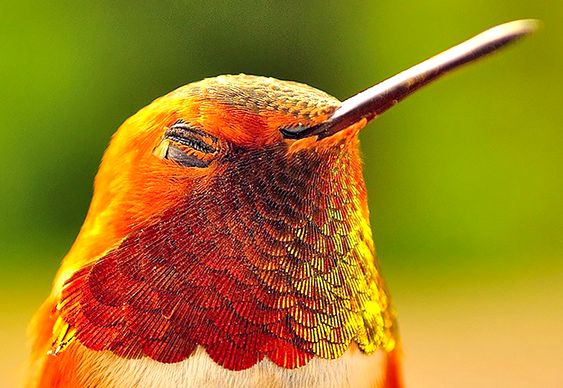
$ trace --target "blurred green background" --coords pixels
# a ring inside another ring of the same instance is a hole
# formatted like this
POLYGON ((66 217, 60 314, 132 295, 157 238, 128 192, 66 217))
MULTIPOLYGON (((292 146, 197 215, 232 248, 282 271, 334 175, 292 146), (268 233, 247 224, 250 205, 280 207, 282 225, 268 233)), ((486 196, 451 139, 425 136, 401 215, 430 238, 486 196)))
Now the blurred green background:
POLYGON ((563 1, 490 0, 380 1, 344 2, 320 0, 275 2, 145 2, 3 2, 0 6, 0 294, 0 385, 15 386, 25 357, 25 326, 49 290, 52 277, 80 228, 90 199, 93 179, 105 146, 120 123, 153 99, 185 83, 218 74, 243 72, 306 82, 342 99, 495 24, 523 17, 539 17, 546 25, 537 36, 426 88, 370 125, 362 135, 373 226, 380 259, 399 313, 404 345, 406 378, 411 387, 490 386, 562 386, 563 376, 560 364, 563 354, 563 91, 563 1))

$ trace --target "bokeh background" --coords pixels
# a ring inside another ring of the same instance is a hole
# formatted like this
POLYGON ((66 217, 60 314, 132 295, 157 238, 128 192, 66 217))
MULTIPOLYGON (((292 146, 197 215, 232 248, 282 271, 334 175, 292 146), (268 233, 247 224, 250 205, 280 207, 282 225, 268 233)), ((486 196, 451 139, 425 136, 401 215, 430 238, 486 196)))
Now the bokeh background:
POLYGON ((49 292, 51 279, 78 231, 89 204, 95 172, 109 138, 122 121, 155 98, 183 84, 216 74, 244 72, 306 82, 342 99, 494 24, 528 16, 542 19, 546 25, 537 36, 426 88, 370 125, 361 135, 375 237, 382 266, 399 312, 404 344, 406 381, 413 387, 563 387, 563 89, 563 2, 540 0, 317 1, 253 2, 194 1, 186 2, 109 1, 33 2, 25 1, 0 3, 0 345, 0 386, 16 386, 26 352, 25 328, 34 311, 49 292))

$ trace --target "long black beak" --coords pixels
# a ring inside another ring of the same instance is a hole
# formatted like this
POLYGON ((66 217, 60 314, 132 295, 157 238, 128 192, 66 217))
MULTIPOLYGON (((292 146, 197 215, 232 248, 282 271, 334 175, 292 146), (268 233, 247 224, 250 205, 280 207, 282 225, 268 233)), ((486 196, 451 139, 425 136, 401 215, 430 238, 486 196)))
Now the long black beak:
POLYGON ((380 115, 422 87, 454 69, 485 56, 517 40, 534 32, 539 27, 539 21, 530 19, 514 21, 494 27, 417 65, 373 86, 346 100, 342 104, 327 121, 316 126, 288 128, 282 130, 283 135, 287 138, 296 139, 317 135, 319 139, 330 136, 364 119, 371 120, 380 115))

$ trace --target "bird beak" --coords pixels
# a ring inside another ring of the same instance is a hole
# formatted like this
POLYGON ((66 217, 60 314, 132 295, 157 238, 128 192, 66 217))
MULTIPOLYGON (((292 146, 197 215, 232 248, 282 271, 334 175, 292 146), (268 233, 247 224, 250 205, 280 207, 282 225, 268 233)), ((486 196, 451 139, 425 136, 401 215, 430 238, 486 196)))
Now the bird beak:
POLYGON ((417 65, 363 91, 344 101, 328 120, 318 125, 311 127, 302 127, 286 128, 282 130, 284 137, 292 139, 299 139, 316 135, 320 139, 330 136, 364 119, 369 122, 419 89, 447 73, 468 63, 472 62, 493 52, 536 31, 539 25, 539 21, 531 19, 514 21, 494 27, 417 65))

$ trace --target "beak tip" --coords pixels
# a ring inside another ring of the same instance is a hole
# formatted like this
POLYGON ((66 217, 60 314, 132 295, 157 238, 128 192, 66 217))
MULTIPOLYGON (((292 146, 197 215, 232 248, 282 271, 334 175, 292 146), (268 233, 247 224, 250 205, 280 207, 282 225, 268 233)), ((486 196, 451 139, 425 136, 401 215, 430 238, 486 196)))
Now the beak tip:
POLYGON ((543 27, 543 22, 538 19, 522 19, 503 24, 491 29, 499 34, 510 35, 515 38, 519 38, 531 35, 536 32, 543 27))

